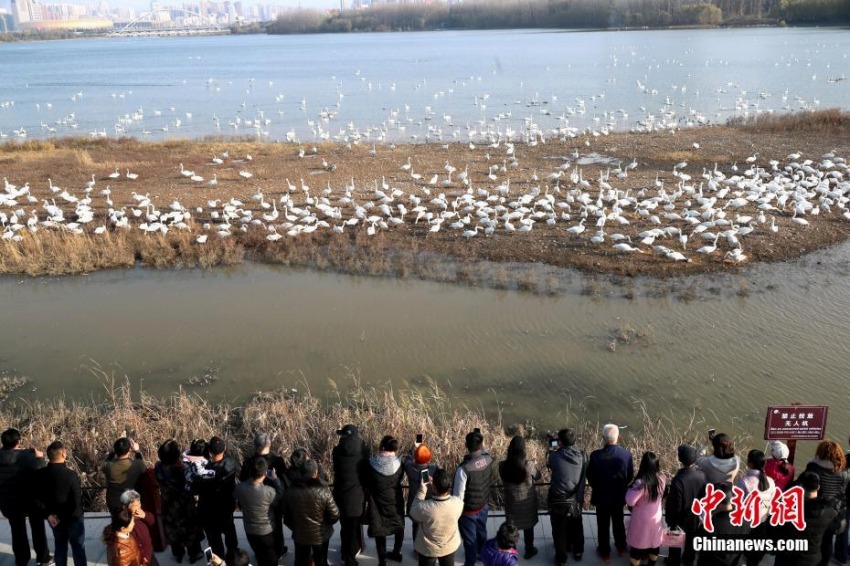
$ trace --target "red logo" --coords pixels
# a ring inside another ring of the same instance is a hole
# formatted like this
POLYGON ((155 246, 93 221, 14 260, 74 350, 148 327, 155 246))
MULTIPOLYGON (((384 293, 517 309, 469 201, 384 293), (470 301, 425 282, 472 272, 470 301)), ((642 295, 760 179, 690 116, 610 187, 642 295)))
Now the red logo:
MULTIPOLYGON (((790 523, 799 531, 803 531, 806 526, 803 511, 804 492, 801 486, 790 488, 784 492, 776 489, 770 503, 770 526, 778 526, 790 523)), ((735 526, 742 526, 746 520, 753 527, 757 526, 763 519, 760 515, 760 500, 759 493, 755 491, 745 494, 741 488, 734 486, 731 503, 733 508, 730 514, 730 523, 735 526)), ((707 484, 705 497, 694 499, 691 508, 693 513, 701 517, 705 529, 709 534, 714 532, 712 513, 721 503, 724 498, 723 492, 715 488, 713 484, 707 484)))

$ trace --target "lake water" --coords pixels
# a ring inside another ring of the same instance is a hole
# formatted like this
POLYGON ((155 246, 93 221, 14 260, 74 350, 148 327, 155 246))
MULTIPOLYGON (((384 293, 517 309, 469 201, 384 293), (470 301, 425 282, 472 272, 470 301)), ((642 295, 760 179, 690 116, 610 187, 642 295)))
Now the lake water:
MULTIPOLYGON (((643 401, 652 414, 668 414, 683 420, 692 410, 709 424, 760 434, 766 404, 841 402, 846 386, 850 316, 850 243, 786 264, 747 267, 740 275, 700 276, 667 283, 644 278, 619 286, 566 270, 554 274, 563 280, 563 293, 555 297, 409 280, 358 277, 248 264, 235 269, 164 271, 138 269, 64 278, 0 278, 2 369, 33 377, 35 391, 23 390, 23 396, 50 397, 64 393, 79 398, 102 390, 91 369, 99 366, 120 379, 126 375, 152 393, 166 394, 194 376, 212 375, 218 379, 194 390, 215 398, 235 398, 249 391, 284 386, 328 393, 330 378, 346 389, 354 372, 366 385, 403 387, 433 380, 457 400, 503 415, 506 424, 529 419, 550 427, 559 425, 571 409, 588 417, 639 425, 634 402, 643 401), (631 330, 638 335, 624 342, 617 337, 631 330)), ((830 414, 830 433, 843 438, 850 429, 850 415, 838 405, 830 414)))
POLYGON ((483 131, 520 133, 531 130, 574 134, 581 131, 724 122, 728 117, 764 111, 787 111, 838 106, 847 108, 850 96, 850 36, 844 28, 802 28, 610 32, 496 31, 279 36, 252 35, 179 38, 132 38, 0 44, 0 74, 5 85, 0 93, 0 133, 12 140, 23 130, 29 138, 68 135, 128 135, 151 138, 194 137, 217 133, 256 136, 265 139, 392 141, 464 140, 483 131))
MULTIPOLYGON (((683 420, 692 410, 708 424, 759 434, 767 403, 841 403, 846 385, 850 329, 850 245, 846 244, 787 264, 748 267, 739 275, 703 276, 670 282, 638 280, 623 288, 566 270, 546 274, 563 282, 564 291, 553 297, 417 281, 363 278, 253 265, 210 271, 117 271, 56 279, 0 278, 0 370, 31 377, 34 383, 18 393, 27 398, 67 394, 80 399, 102 390, 90 368, 99 366, 161 395, 196 376, 216 378, 197 390, 214 398, 235 398, 249 390, 306 386, 323 395, 331 378, 345 387, 352 372, 371 385, 436 382, 458 401, 482 406, 508 423, 529 418, 551 427, 561 424, 571 409, 591 418, 637 424, 635 401, 683 420)), ((578 131, 721 122, 734 115, 849 105, 850 34, 840 29, 741 29, 631 32, 563 32, 519 31, 347 35, 105 39, 0 45, 0 132, 11 140, 22 127, 28 138, 77 134, 130 135, 152 139, 247 133, 274 140, 345 139, 373 144, 377 140, 467 139, 477 132, 578 131)), ((850 415, 836 406, 830 415, 830 434, 842 439, 850 429, 850 415)))

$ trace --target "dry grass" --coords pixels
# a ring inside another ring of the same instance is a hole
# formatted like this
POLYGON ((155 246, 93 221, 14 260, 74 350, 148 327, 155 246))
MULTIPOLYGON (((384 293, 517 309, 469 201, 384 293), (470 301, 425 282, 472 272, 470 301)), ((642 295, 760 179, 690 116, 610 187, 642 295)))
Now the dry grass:
POLYGON ((785 114, 762 113, 746 118, 734 118, 729 121, 729 125, 754 133, 782 134, 797 133, 809 135, 818 134, 843 135, 850 134, 850 112, 835 108, 823 110, 785 114))
MULTIPOLYGON (((84 487, 96 487, 104 483, 99 469, 115 438, 128 434, 138 441, 146 461, 152 464, 156 459, 156 449, 163 440, 172 437, 185 446, 194 438, 219 435, 227 440, 231 451, 238 456, 252 452, 252 435, 258 431, 271 432, 273 439, 273 449, 285 456, 297 447, 307 447, 324 469, 331 471, 330 453, 338 438, 334 431, 346 423, 356 423, 373 451, 382 435, 392 434, 401 439, 404 450, 410 449, 415 433, 422 432, 439 465, 452 470, 463 457, 465 434, 477 426, 483 431, 486 445, 496 460, 503 459, 512 434, 520 434, 531 440, 528 444, 529 457, 542 465, 546 458, 544 433, 530 424, 505 429, 500 421, 487 417, 483 410, 459 406, 434 384, 397 390, 390 387, 366 388, 354 376, 345 391, 332 384, 335 393, 325 400, 307 391, 290 389, 259 393, 243 404, 216 404, 183 390, 167 398, 154 398, 142 391, 133 391, 128 383, 118 384, 111 377, 96 369, 104 384, 105 395, 88 403, 72 402, 63 399, 13 404, 0 408, 0 421, 22 429, 30 445, 43 447, 60 437, 71 449, 70 465, 80 473, 84 487)), ((705 427, 693 417, 684 424, 668 415, 650 415, 640 403, 635 409, 640 415, 641 431, 623 430, 623 445, 632 451, 637 462, 644 450, 651 449, 660 454, 666 473, 674 473, 676 466, 676 445, 701 441, 705 427)), ((600 424, 580 406, 563 412, 564 425, 576 429, 579 446, 588 451, 598 447, 600 424)), ((103 508, 103 495, 96 490, 87 505, 93 509, 103 508)), ((750 439, 735 439, 744 444, 750 439)))
POLYGON ((0 241, 0 273, 24 274, 34 276, 85 273, 103 269, 126 267, 131 267, 137 262, 149 267, 159 268, 172 267, 200 267, 207 268, 220 265, 233 265, 242 261, 244 250, 235 240, 219 240, 208 246, 197 246, 192 235, 185 233, 173 233, 166 235, 146 235, 139 232, 107 232, 102 235, 81 235, 43 230, 34 235, 28 233, 20 243, 7 240, 0 241))

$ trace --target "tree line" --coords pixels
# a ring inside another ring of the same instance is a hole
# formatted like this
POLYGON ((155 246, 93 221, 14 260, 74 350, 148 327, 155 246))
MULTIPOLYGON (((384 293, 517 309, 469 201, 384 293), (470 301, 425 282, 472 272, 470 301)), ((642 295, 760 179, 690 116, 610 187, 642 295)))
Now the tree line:
POLYGON ((707 2, 691 2, 687 0, 486 0, 458 4, 378 4, 366 9, 326 13, 314 10, 297 10, 283 14, 268 25, 267 32, 275 34, 401 31, 416 31, 462 29, 557 28, 576 29, 627 28, 682 26, 755 25, 804 25, 809 24, 834 25, 850 23, 850 0, 711 0, 707 2))

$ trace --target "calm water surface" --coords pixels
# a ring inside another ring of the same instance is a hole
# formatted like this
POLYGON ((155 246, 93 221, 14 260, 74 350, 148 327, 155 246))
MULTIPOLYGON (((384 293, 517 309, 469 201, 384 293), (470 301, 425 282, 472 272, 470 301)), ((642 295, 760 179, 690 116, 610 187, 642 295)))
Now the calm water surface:
MULTIPOLYGON (((229 270, 154 271, 141 269, 55 279, 0 278, 0 297, 4 322, 0 331, 1 368, 33 377, 36 390, 22 392, 26 397, 87 396, 101 388, 89 369, 98 365, 120 377, 126 375, 152 393, 165 394, 195 375, 214 374, 220 379, 197 391, 216 397, 233 398, 250 390, 308 386, 319 395, 330 391, 330 378, 346 388, 352 371, 369 385, 425 383, 430 377, 458 401, 481 406, 511 422, 531 419, 554 427, 580 405, 589 416, 637 424, 634 402, 643 401, 651 411, 683 418, 692 410, 712 424, 736 422, 734 426, 757 435, 763 423, 765 404, 795 402, 830 404, 845 397, 850 329, 850 244, 788 264, 751 267, 739 275, 690 278, 673 283, 639 279, 624 288, 568 271, 560 272, 565 292, 555 297, 427 282, 358 277, 255 265, 229 270), (609 344, 626 328, 643 335, 610 351, 609 344)), ((850 427, 850 416, 837 405, 830 414, 830 431, 843 438, 850 427)))
POLYGON ((129 135, 154 138, 193 137, 217 133, 308 141, 326 138, 371 141, 385 139, 409 141, 466 139, 471 133, 539 130, 546 134, 609 129, 630 129, 643 125, 713 123, 759 111, 785 111, 849 105, 850 79, 850 34, 839 28, 802 28, 617 32, 495 31, 277 36, 220 36, 200 38, 134 38, 0 44, 0 73, 5 84, 0 96, 0 132, 12 140, 22 128, 28 137, 63 135, 129 135))

